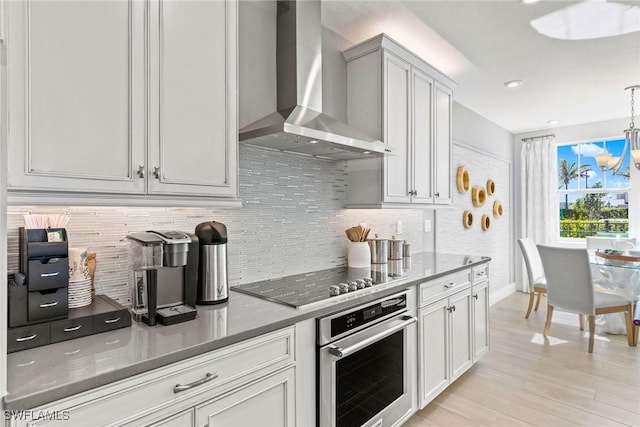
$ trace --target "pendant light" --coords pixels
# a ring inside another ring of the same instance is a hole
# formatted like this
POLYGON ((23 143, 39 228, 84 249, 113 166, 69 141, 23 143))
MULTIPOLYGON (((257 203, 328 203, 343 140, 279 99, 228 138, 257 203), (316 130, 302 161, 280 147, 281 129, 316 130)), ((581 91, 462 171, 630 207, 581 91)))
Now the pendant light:
POLYGON ((636 89, 640 89, 640 85, 625 87, 625 90, 631 90, 631 118, 630 127, 624 131, 625 135, 625 144, 620 156, 611 156, 611 154, 605 151, 596 155, 596 160, 598 165, 603 172, 610 171, 614 174, 618 173, 623 163, 629 146, 631 147, 631 154, 632 160, 636 168, 640 170, 640 135, 639 130, 635 128, 634 121, 634 94, 636 89))

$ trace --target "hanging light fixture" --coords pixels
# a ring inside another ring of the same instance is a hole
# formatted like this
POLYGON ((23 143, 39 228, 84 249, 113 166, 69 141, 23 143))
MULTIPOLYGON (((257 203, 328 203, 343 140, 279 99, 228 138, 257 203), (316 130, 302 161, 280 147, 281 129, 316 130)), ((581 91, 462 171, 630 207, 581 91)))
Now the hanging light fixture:
POLYGON ((610 171, 614 174, 618 173, 623 163, 629 146, 631 146, 631 156, 635 167, 640 170, 640 134, 639 130, 635 128, 634 121, 634 94, 636 89, 640 89, 640 84, 624 88, 631 91, 631 118, 630 127, 624 131, 625 135, 625 144, 620 156, 611 156, 611 154, 605 151, 596 155, 596 160, 598 165, 603 172, 610 171))

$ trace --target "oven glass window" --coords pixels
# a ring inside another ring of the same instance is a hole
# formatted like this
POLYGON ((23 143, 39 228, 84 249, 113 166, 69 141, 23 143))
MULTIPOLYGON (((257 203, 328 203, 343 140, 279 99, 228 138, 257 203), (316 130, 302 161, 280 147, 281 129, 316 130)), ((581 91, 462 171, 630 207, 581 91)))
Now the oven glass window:
POLYGON ((336 427, 347 427, 360 426, 374 416, 379 413, 403 394, 404 388, 403 382, 404 378, 404 331, 401 330, 348 356, 336 361, 336 427))

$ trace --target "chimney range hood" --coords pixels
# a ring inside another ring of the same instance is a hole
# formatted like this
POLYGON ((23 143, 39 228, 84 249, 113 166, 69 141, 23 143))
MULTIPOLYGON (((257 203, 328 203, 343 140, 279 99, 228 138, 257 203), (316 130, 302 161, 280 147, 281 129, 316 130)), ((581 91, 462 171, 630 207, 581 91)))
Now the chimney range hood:
POLYGON ((241 129, 239 133, 239 138, 241 143, 333 160, 342 160, 378 157, 391 153, 389 146, 342 122, 322 113, 322 49, 320 0, 278 0, 277 5, 277 45, 276 60, 277 82, 277 111, 241 129))

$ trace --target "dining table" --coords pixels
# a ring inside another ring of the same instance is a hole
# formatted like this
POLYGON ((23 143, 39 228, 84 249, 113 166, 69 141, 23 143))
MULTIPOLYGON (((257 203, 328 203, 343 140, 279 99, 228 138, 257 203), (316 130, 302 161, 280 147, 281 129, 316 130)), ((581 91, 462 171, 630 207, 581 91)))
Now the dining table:
MULTIPOLYGON (((594 250, 588 250, 589 254, 593 281, 596 291, 611 293, 622 296, 635 303, 635 308, 633 316, 635 325, 640 324, 640 253, 617 252, 594 250)), ((624 317, 623 313, 607 314, 598 322, 605 332, 617 334, 625 334, 626 330, 624 317)))

